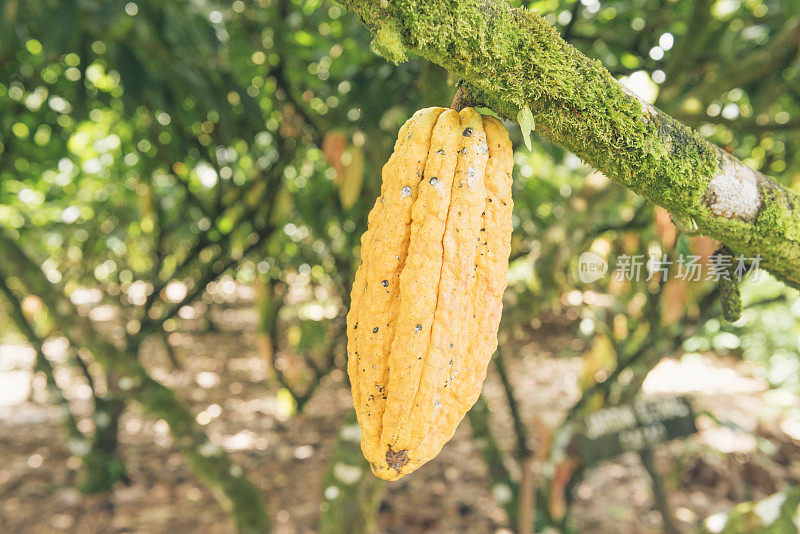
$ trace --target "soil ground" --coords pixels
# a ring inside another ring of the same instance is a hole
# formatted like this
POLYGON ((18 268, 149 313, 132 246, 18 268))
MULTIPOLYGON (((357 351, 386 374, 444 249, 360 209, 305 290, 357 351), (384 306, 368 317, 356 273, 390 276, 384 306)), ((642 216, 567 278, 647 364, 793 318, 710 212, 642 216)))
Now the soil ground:
MULTIPOLYGON (((227 533, 233 530, 224 512, 191 472, 171 442, 166 424, 146 418, 136 404, 127 409, 120 428, 121 453, 131 479, 105 495, 81 496, 75 488, 78 460, 72 456, 58 422, 58 410, 47 404, 41 379, 31 380, 31 355, 23 346, 0 346, 0 532, 17 533, 227 533)), ((337 370, 326 378, 302 414, 288 418, 264 360, 258 356, 251 318, 227 317, 234 326, 209 334, 179 333, 171 338, 183 369, 172 371, 160 345, 153 344, 144 357, 155 378, 176 389, 189 404, 214 441, 226 449, 262 489, 277 533, 314 533, 319 514, 322 477, 339 425, 352 407, 343 372, 337 370)), ((678 521, 688 531, 709 515, 728 510, 737 502, 760 498, 800 480, 800 460, 796 451, 798 397, 768 389, 747 364, 710 355, 681 360, 666 359, 652 372, 644 386, 646 394, 689 394, 696 408, 733 425, 721 426, 702 414, 698 419, 699 434, 658 447, 656 461, 667 482, 678 521)), ((506 518, 492 495, 480 457, 465 422, 438 458, 403 480, 389 485, 382 501, 378 527, 385 533, 508 533, 506 518)), ((660 514, 654 510, 649 481, 636 456, 624 455, 595 467, 578 488, 573 518, 584 533, 660 532, 660 514)), ((555 424, 578 395, 579 360, 546 358, 538 345, 520 347, 508 362, 522 414, 538 414, 546 423, 555 424)), ((484 389, 501 443, 512 444, 511 431, 498 378, 491 373, 484 389)), ((66 369, 59 376, 78 407, 87 393, 66 369)))

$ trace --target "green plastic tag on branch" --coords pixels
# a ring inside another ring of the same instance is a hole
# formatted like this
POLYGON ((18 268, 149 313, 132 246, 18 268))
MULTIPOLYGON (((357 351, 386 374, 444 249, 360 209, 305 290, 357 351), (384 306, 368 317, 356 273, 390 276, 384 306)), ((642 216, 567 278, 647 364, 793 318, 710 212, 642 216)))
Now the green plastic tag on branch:
POLYGON ((405 49, 399 32, 387 24, 381 24, 371 43, 372 48, 379 54, 396 65, 407 60, 405 49))
POLYGON ((535 128, 535 122, 531 110, 526 104, 519 112, 517 116, 524 142, 528 150, 532 150, 532 146, 530 134, 535 128))

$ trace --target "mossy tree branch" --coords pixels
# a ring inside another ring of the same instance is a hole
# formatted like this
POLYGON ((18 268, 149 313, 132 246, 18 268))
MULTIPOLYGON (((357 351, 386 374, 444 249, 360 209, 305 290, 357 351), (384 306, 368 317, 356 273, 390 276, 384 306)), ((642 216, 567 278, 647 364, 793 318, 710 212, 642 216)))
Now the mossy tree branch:
POLYGON ((800 194, 751 169, 709 142, 690 128, 636 97, 619 84, 598 61, 588 58, 563 40, 545 18, 532 11, 511 8, 504 0, 463 0, 444 2, 436 0, 340 0, 343 5, 359 17, 376 36, 378 50, 392 49, 391 58, 403 58, 406 51, 415 52, 464 79, 472 96, 506 118, 514 119, 526 105, 532 112, 538 133, 566 148, 617 182, 670 211, 675 218, 691 222, 703 233, 724 243, 736 254, 761 258, 760 265, 790 285, 800 289, 800 194))

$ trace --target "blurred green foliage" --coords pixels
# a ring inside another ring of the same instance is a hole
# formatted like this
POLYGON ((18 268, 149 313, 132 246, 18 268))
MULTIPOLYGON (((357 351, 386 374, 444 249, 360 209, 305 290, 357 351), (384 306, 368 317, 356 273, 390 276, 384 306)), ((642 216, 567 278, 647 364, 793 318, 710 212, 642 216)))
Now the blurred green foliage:
MULTIPOLYGON (((7 0, 3 4, 0 92, 0 151, 0 221, 36 247, 48 275, 79 285, 104 288, 106 300, 127 304, 126 291, 138 280, 157 292, 172 278, 200 281, 203 264, 236 265, 235 277, 250 283, 258 273, 283 280, 290 271, 313 285, 345 287, 351 275, 353 254, 395 130, 418 107, 448 102, 446 73, 415 59, 393 68, 369 50, 367 32, 338 6, 328 2, 251 1, 220 2, 28 1, 7 0), (337 197, 337 172, 323 152, 324 137, 333 130, 342 131, 347 148, 358 147, 365 155, 363 188, 354 206, 345 209, 337 197), (274 225, 278 229, 241 263, 243 251, 274 225), (263 203, 277 204, 269 218, 255 208, 263 203), (278 184, 265 188, 269 172, 279 173, 278 184)), ((658 2, 545 1, 526 4, 545 13, 574 44, 662 106, 764 172, 797 181, 799 62, 791 42, 766 65, 769 84, 740 67, 783 42, 778 38, 796 22, 800 8, 793 2, 736 1, 658 2)), ((591 209, 587 200, 577 200, 588 169, 558 148, 541 143, 531 152, 518 152, 515 176, 515 254, 533 251, 532 265, 515 267, 510 300, 558 308, 559 291, 542 291, 576 284, 566 267, 580 249, 576 242, 542 243, 545 239, 622 225, 641 202, 620 190, 603 193, 602 210, 591 209)), ((155 301, 152 316, 168 313, 155 301)), ((345 304, 347 291, 337 291, 345 304)))
MULTIPOLYGON (((398 128, 417 108, 449 104, 455 82, 441 69, 415 57, 395 67, 369 49, 370 36, 360 23, 333 2, 290 0, 1 0, 0 5, 0 227, 40 264, 51 282, 64 284, 69 294, 81 288, 101 291, 100 301, 117 309, 115 341, 137 350, 146 336, 178 330, 183 306, 214 302, 205 291, 210 283, 234 279, 262 290, 260 332, 270 338, 282 403, 300 409, 325 374, 344 365, 341 330, 362 231, 398 128), (170 282, 180 282, 184 290, 170 291, 170 282), (292 371, 296 359, 306 371, 292 371)), ((680 351, 730 353, 757 362, 772 385, 797 388, 800 383, 800 300, 773 280, 744 284, 744 317, 733 325, 722 322, 714 283, 615 282, 611 274, 589 285, 578 280, 577 257, 589 249, 614 262, 618 255, 712 254, 714 245, 674 227, 666 214, 604 179, 563 149, 541 141, 526 151, 516 126, 509 124, 515 143, 513 251, 500 344, 520 343, 558 331, 572 340, 541 348, 548 356, 585 355, 585 408, 623 400, 637 393, 645 373, 662 357, 680 351)), ((607 67, 635 91, 753 166, 792 187, 800 185, 800 3, 790 0, 543 0, 513 3, 542 11, 572 44, 607 67)), ((58 335, 57 321, 32 318, 41 336, 58 335)), ((25 300, 25 272, 10 273, 9 287, 25 300)), ((0 335, 16 331, 3 320, 0 335)), ((10 304, 0 300, 0 313, 11 312, 10 304)))

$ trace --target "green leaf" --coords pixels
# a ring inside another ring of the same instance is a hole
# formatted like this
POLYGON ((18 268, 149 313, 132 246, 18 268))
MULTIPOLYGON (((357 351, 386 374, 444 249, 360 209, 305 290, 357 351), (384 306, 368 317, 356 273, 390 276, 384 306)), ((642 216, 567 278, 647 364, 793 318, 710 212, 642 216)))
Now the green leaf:
POLYGON ((530 109, 526 104, 520 111, 517 116, 518 123, 519 123, 524 142, 528 150, 532 150, 532 146, 530 134, 535 128, 534 118, 530 109))

